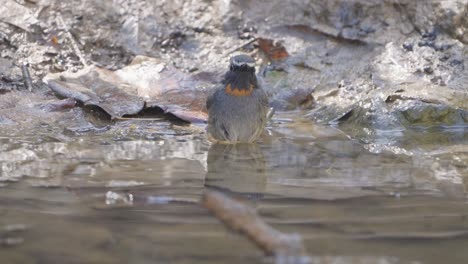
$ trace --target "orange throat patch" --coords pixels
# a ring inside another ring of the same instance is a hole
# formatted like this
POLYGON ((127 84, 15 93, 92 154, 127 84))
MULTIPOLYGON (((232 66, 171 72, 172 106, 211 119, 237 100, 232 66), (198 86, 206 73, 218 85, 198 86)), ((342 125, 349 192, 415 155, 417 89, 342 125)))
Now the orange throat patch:
POLYGON ((230 95, 235 96, 250 96, 253 92, 254 87, 251 83, 248 89, 241 89, 237 87, 232 88, 230 84, 227 84, 225 88, 225 92, 230 95))

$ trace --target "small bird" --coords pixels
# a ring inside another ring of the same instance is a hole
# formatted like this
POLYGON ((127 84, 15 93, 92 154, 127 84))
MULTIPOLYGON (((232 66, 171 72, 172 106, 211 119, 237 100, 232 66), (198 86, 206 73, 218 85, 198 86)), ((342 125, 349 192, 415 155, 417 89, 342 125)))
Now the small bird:
POLYGON ((263 131, 267 122, 268 102, 267 96, 257 80, 255 72, 255 62, 253 58, 244 54, 231 57, 230 62, 229 69, 225 75, 221 86, 207 99, 206 106, 209 114, 207 130, 208 136, 213 140, 224 143, 250 143, 255 141, 259 138, 263 131))

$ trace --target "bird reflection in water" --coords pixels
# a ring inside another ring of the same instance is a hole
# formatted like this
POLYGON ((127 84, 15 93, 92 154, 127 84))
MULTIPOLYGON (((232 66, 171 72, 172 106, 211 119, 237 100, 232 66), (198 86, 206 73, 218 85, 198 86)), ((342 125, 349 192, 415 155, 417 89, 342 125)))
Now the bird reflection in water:
POLYGON ((264 156, 261 150, 257 144, 213 144, 208 151, 207 164, 207 174, 205 180, 205 186, 207 187, 249 196, 252 198, 260 198, 265 190, 266 186, 266 164, 264 156))

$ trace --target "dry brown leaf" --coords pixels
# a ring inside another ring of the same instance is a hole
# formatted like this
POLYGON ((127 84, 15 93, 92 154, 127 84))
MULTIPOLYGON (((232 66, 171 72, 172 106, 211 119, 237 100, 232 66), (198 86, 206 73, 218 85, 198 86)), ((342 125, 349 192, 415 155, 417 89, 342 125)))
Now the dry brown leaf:
POLYGON ((73 74, 69 73, 53 74, 46 76, 45 80, 54 92, 63 97, 76 99, 86 105, 94 105, 100 107, 112 117, 117 118, 127 115, 135 115, 145 108, 157 107, 183 120, 190 122, 205 122, 207 118, 205 103, 208 96, 209 90, 200 85, 201 81, 170 66, 158 62, 157 60, 145 57, 137 57, 132 64, 120 70, 114 72, 92 66, 73 74))
POLYGON ((289 54, 286 49, 281 43, 273 41, 274 40, 262 38, 258 38, 258 43, 260 50, 261 50, 266 54, 269 59, 274 61, 277 60, 286 59, 289 55, 289 54))

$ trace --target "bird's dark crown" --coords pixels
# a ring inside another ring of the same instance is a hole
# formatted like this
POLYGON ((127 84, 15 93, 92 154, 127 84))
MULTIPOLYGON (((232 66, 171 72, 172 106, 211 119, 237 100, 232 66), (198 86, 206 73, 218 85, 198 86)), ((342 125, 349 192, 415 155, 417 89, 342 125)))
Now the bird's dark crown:
POLYGON ((231 57, 230 62, 229 71, 225 75, 222 83, 225 85, 226 91, 229 94, 237 96, 243 96, 250 95, 254 89, 258 88, 258 85, 255 73, 255 60, 251 57, 247 55, 242 54, 231 57))
POLYGON ((255 70, 255 60, 251 57, 249 55, 241 54, 231 57, 229 67, 231 71, 239 71, 254 72, 255 70))

